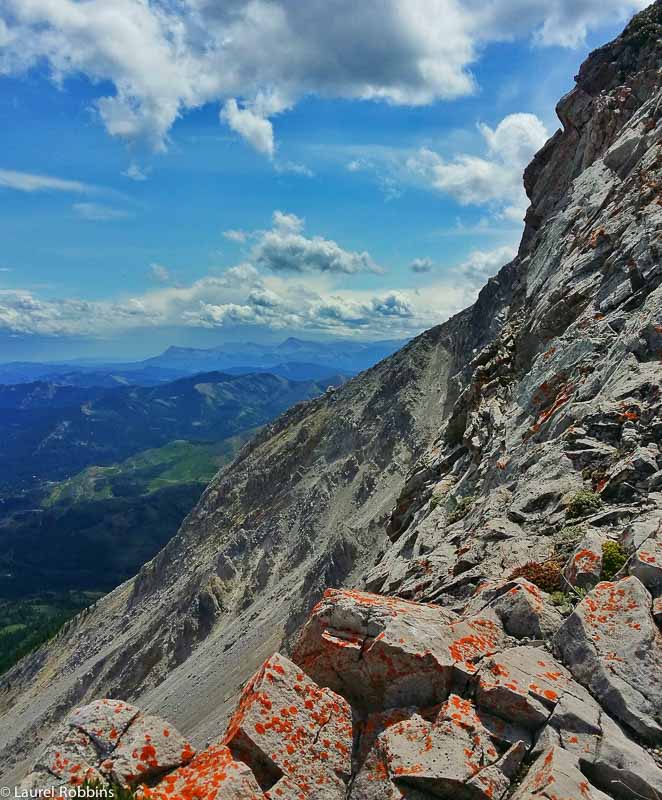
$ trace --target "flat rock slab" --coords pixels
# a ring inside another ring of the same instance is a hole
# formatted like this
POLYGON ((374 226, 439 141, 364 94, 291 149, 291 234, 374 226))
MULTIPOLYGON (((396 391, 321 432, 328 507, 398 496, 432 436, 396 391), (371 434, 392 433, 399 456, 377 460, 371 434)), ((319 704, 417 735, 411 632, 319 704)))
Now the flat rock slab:
POLYGON ((571 674, 543 649, 521 645, 485 659, 482 663, 477 675, 476 696, 477 705, 497 716, 535 730, 545 724, 553 708, 566 691, 571 690, 573 682, 571 674))
MULTIPOLYGON (((155 800, 178 800, 182 798, 189 800, 264 800, 265 796, 250 770, 243 762, 235 761, 228 747, 221 745, 213 745, 198 755, 186 767, 181 767, 167 776, 156 787, 140 789, 143 798, 155 800)), ((283 796, 280 800, 289 800, 289 797, 283 796)))
POLYGON ((70 726, 78 728, 86 733, 92 740, 102 755, 106 755, 115 749, 121 736, 139 713, 139 709, 122 701, 107 699, 101 699, 84 706, 74 709, 68 717, 67 722, 70 726))
POLYGON ((574 758, 558 747, 552 747, 547 750, 535 761, 521 785, 512 796, 512 800, 612 800, 609 796, 590 784, 586 778, 577 767, 574 758))
POLYGON ((454 674, 454 665, 461 663, 470 674, 476 671, 476 662, 485 655, 498 650, 505 638, 501 624, 493 611, 462 621, 453 613, 436 606, 409 602, 395 598, 347 590, 329 590, 313 611, 302 631, 293 655, 294 661, 321 685, 328 686, 344 696, 357 708, 367 711, 396 707, 435 705, 448 697, 454 674))
POLYGON ((579 683, 585 686, 610 714, 623 722, 652 744, 662 743, 662 636, 653 619, 651 611, 652 599, 649 593, 636 577, 628 577, 616 583, 602 582, 580 603, 555 636, 554 647, 579 683))
POLYGON ((345 800, 346 784, 351 772, 351 757, 353 742, 352 713, 348 703, 328 688, 321 688, 284 656, 277 654, 267 661, 245 688, 237 710, 228 726, 225 742, 236 757, 250 766, 263 790, 271 790, 283 776, 299 788, 304 797, 322 800, 345 800))
POLYGON ((111 758, 113 766, 108 765, 112 772, 113 778, 122 785, 139 783, 191 762, 196 752, 182 735, 160 717, 140 714, 132 723, 122 737, 111 758))

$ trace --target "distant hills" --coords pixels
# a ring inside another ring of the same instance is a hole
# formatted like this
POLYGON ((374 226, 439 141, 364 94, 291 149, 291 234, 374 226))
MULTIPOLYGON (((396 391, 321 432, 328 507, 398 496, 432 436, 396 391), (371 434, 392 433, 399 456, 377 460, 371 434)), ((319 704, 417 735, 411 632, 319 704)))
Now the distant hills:
POLYGON ((399 349, 405 342, 400 340, 369 342, 339 341, 314 342, 291 337, 278 344, 230 343, 209 349, 171 347, 159 355, 142 361, 125 363, 69 362, 65 363, 15 362, 0 365, 0 384, 14 384, 38 381, 84 387, 99 387, 110 388, 129 385, 155 386, 195 373, 217 371, 239 374, 268 371, 272 374, 294 380, 318 380, 333 374, 353 375, 370 367, 399 349))
POLYGON ((127 386, 111 389, 59 385, 44 381, 0 387, 0 485, 19 485, 41 480, 62 480, 93 464, 101 466, 122 460, 139 451, 160 446, 172 441, 217 442, 261 425, 296 403, 319 395, 331 385, 341 385, 345 376, 337 375, 321 380, 296 381, 266 373, 237 375, 211 371, 153 387, 127 386))

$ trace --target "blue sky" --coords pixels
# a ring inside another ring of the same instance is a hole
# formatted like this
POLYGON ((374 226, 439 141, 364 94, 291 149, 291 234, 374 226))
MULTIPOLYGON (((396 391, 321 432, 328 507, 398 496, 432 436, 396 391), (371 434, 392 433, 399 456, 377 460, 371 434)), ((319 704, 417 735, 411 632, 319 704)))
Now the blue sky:
POLYGON ((365 0, 360 10, 346 0, 312 0, 304 7, 292 0, 115 0, 0 0, 0 359, 139 358, 174 344, 208 346, 230 339, 272 340, 292 334, 310 338, 348 336, 369 339, 405 337, 438 323, 471 302, 484 280, 515 254, 526 204, 520 187, 522 168, 557 126, 554 109, 589 50, 615 36, 641 0, 464 0, 365 0))

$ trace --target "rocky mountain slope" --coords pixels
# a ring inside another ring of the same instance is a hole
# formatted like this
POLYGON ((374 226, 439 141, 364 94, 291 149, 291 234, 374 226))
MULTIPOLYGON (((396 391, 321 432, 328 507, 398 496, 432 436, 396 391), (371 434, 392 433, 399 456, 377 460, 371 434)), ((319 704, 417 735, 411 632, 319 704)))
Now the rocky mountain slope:
MULTIPOLYGON (((662 742, 661 634, 659 630, 661 481, 662 221, 662 0, 633 20, 621 37, 591 55, 558 110, 563 126, 528 167, 524 180, 531 202, 519 255, 487 284, 475 305, 336 391, 291 410, 258 436, 212 484, 177 536, 139 574, 6 676, 0 688, 0 760, 4 783, 37 766, 37 781, 62 770, 45 755, 34 764, 35 748, 72 707, 104 696, 133 701, 169 719, 198 747, 221 738, 225 722, 247 677, 278 649, 285 648, 298 666, 279 656, 267 663, 248 686, 221 745, 194 757, 186 746, 163 762, 151 750, 140 763, 155 783, 168 771, 174 788, 208 777, 207 795, 222 798, 499 798, 659 798, 662 786, 653 752, 662 742), (381 595, 333 592, 315 610, 294 647, 294 633, 326 586, 360 586, 381 595), (314 711, 281 753, 283 719, 314 711), (605 573, 617 575, 618 583, 598 583, 605 573), (503 583, 517 569, 523 579, 503 583), (300 708, 297 686, 308 698, 300 708)), ((135 784, 136 775, 113 758, 115 745, 96 744, 83 763, 135 784)), ((170 794, 158 783, 156 797, 170 794)))

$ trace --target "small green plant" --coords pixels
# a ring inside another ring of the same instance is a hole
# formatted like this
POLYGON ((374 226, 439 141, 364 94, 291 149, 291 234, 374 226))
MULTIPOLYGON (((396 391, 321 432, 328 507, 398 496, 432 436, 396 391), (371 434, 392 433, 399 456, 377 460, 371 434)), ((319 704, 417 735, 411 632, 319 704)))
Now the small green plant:
POLYGON ((566 606, 570 604, 570 599, 568 594, 562 591, 558 590, 551 593, 550 598, 552 605, 560 607, 566 606))
POLYGON ((602 565, 601 578, 604 580, 610 580, 615 576, 628 560, 628 555, 620 543, 612 540, 603 543, 602 548, 602 565))
POLYGON ((554 559, 543 563, 531 561, 516 569, 510 574, 509 579, 513 579, 521 577, 532 583, 542 590, 551 594, 557 592, 561 592, 562 582, 562 564, 554 559))
POLYGON ((556 591, 551 593, 550 598, 552 605, 558 608, 563 615, 567 616, 572 612, 575 606, 587 596, 587 591, 579 587, 571 587, 571 591, 556 591))
POLYGON ((581 490, 574 495, 570 500, 567 506, 567 518, 574 518, 582 517, 599 510, 602 506, 602 499, 598 493, 587 490, 581 490))
POLYGON ((456 507, 448 514, 448 522, 452 524, 461 520, 469 513, 475 501, 475 496, 466 496, 456 500, 456 507))

